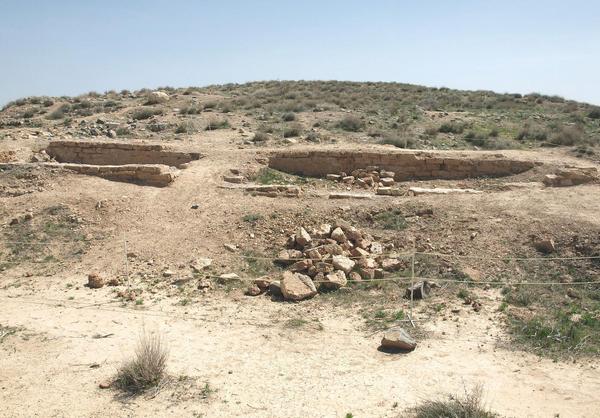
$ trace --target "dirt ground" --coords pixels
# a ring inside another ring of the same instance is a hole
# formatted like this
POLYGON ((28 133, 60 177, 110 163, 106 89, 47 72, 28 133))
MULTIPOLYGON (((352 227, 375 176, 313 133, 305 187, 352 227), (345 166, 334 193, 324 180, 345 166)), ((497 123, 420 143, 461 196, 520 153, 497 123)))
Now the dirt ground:
MULTIPOLYGON (((393 197, 369 200, 329 200, 311 192, 299 198, 252 197, 234 189, 222 188, 222 177, 231 167, 251 171, 259 167, 255 159, 269 151, 240 146, 234 132, 208 132, 177 145, 196 149, 206 156, 185 169, 171 186, 163 188, 146 187, 58 171, 38 173, 37 177, 16 182, 27 194, 0 196, 0 214, 5 221, 28 210, 36 214, 54 205, 66 205, 80 220, 89 246, 81 256, 68 258, 40 271, 35 256, 28 262, 0 272, 0 325, 13 330, 0 339, 0 403, 5 417, 121 416, 290 417, 306 416, 335 417, 396 417, 422 400, 441 397, 482 384, 486 406, 508 417, 594 417, 600 409, 600 363, 597 358, 548 358, 525 352, 512 344, 499 307, 503 300, 498 288, 476 289, 484 305, 479 313, 464 307, 457 298, 446 300, 441 292, 429 304, 445 302, 447 315, 433 315, 425 302, 416 305, 414 315, 423 334, 414 353, 397 355, 376 351, 383 332, 365 328, 361 302, 340 300, 334 303, 322 295, 300 303, 273 302, 267 297, 245 297, 242 289, 217 289, 204 293, 188 288, 186 296, 161 273, 167 268, 186 278, 190 261, 198 257, 212 257, 215 274, 236 272, 243 276, 240 254, 223 250, 223 244, 235 244, 240 249, 273 253, 284 244, 287 234, 302 222, 316 222, 336 216, 349 217, 380 207, 433 207, 434 220, 414 219, 410 234, 429 239, 437 251, 490 256, 507 254, 512 246, 524 247, 531 233, 569 235, 600 232, 600 187, 596 184, 562 188, 543 188, 535 171, 519 182, 533 182, 533 186, 491 190, 479 195, 393 197), (173 380, 156 393, 129 398, 112 389, 99 388, 131 354, 142 331, 161 334, 170 349, 168 370, 173 380), (90 289, 84 286, 92 270, 130 280, 115 288, 90 289), (132 287, 141 290, 142 303, 124 302, 115 296, 116 291, 132 287), (248 214, 260 214, 262 219, 253 225, 241 219, 248 214), (289 324, 296 317, 308 322, 298 327, 289 324)), ((583 163, 558 149, 547 151, 510 151, 502 154, 577 166, 583 163)), ((400 292, 387 306, 408 307, 400 292)), ((486 277, 495 266, 470 264, 486 277)), ((4 172, 4 184, 15 181, 4 172)))

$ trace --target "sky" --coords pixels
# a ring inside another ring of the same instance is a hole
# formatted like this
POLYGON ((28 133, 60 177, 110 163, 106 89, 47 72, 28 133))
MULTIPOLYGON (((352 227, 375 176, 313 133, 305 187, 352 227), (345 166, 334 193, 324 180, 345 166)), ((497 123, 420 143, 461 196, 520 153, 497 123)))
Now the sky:
POLYGON ((539 92, 600 105, 600 1, 511 0, 332 1, 216 0, 211 1, 105 0, 0 0, 0 105, 17 98, 34 95, 76 95, 88 92, 164 86, 182 87, 263 80, 324 80, 393 81, 439 87, 517 93, 539 92))

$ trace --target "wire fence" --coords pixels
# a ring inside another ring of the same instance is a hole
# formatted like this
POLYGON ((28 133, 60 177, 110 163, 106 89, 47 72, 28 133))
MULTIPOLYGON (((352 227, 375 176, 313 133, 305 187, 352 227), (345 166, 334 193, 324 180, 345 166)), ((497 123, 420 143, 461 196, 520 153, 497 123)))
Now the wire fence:
MULTIPOLYGON (((600 255, 524 257, 504 256, 492 257, 445 253, 433 251, 429 252, 417 251, 414 241, 412 251, 390 251, 362 256, 348 256, 353 260, 384 257, 406 260, 406 271, 402 274, 386 272, 384 277, 372 278, 365 278, 358 281, 349 281, 352 283, 363 284, 391 282, 399 286, 404 285, 412 289, 422 282, 456 284, 474 286, 543 286, 547 287, 558 286, 573 286, 600 285, 600 276, 591 280, 557 281, 522 280, 471 280, 430 276, 423 276, 416 273, 417 257, 453 258, 459 260, 473 260, 529 262, 543 262, 587 261, 594 262, 600 259, 600 255)), ((127 239, 123 238, 122 245, 116 244, 122 253, 122 272, 118 275, 123 275, 128 289, 132 287, 129 257, 130 246, 127 239)), ((283 259, 277 256, 259 256, 228 252, 228 256, 244 260, 266 260, 274 263, 283 262, 290 263, 309 259, 308 257, 288 258, 283 259)), ((423 322, 429 319, 414 318, 414 311, 415 299, 414 290, 406 291, 409 296, 409 311, 406 318, 395 322, 409 322, 414 326, 416 322, 423 322)), ((8 267, 23 264, 48 264, 47 261, 39 260, 13 261, 0 259, 0 266, 8 267)), ((6 244, 28 246, 36 248, 50 245, 46 242, 12 241, 2 241, 6 244)), ((228 276, 206 273, 201 277, 218 280, 228 280, 228 276)), ((256 277, 238 277, 232 279, 241 283, 255 283, 256 277)), ((313 283, 317 285, 330 283, 329 280, 313 279, 313 283)), ((73 240, 53 240, 51 244, 62 243, 73 243, 73 240)), ((89 305, 101 309, 104 303, 89 305)), ((54 301, 64 303, 72 303, 67 300, 54 301)), ((326 244, 313 249, 326 248, 326 244)), ((182 318, 190 318, 188 314, 182 318)))

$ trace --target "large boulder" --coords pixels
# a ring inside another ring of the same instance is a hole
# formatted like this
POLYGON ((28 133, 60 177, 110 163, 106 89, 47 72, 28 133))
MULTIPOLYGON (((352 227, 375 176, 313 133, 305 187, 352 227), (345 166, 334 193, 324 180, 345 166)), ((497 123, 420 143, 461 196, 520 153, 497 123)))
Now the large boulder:
POLYGON ((310 298, 317 294, 317 290, 313 282, 310 277, 303 274, 286 271, 283 273, 283 277, 281 281, 281 292, 286 300, 298 301, 310 298))
POLYGON ((416 348, 417 342, 401 327, 393 327, 386 331, 382 339, 381 343, 381 347, 385 349, 392 350, 396 350, 411 351, 416 348))

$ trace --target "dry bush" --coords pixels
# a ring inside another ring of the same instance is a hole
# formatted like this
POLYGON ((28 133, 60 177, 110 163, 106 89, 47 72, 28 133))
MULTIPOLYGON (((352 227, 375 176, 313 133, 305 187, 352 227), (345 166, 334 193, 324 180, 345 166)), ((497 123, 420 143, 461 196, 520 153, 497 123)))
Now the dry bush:
POLYGON ((349 115, 340 120, 337 125, 340 128, 346 131, 353 132, 358 132, 364 129, 365 125, 364 121, 359 118, 355 116, 349 115))
POLYGON ((132 393, 140 393, 146 390, 159 385, 165 376, 166 363, 168 358, 168 350, 165 346, 161 337, 155 334, 149 335, 144 333, 140 338, 136 349, 134 358, 125 362, 118 371, 115 381, 116 387, 124 391, 132 393))
POLYGON ((415 418, 489 418, 499 417, 498 415, 484 408, 481 398, 482 390, 480 386, 476 386, 471 392, 465 390, 465 394, 461 397, 457 396, 450 396, 448 400, 442 401, 436 401, 428 400, 415 407, 411 416, 415 418))

